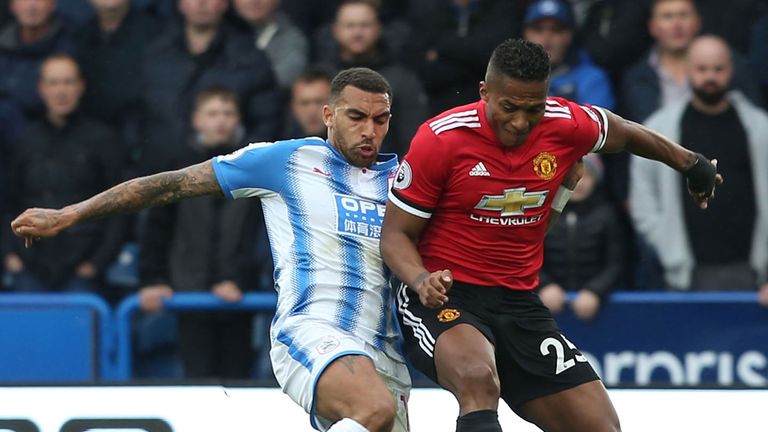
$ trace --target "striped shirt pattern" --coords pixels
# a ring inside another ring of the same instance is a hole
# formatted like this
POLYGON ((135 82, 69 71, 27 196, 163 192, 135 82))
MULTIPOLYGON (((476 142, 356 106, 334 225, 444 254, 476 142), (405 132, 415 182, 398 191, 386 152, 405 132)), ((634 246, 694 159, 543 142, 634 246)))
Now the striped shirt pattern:
MULTIPOLYGON (((304 316, 327 321, 342 330, 359 337, 397 360, 403 360, 397 345, 398 335, 391 306, 394 294, 388 285, 388 277, 379 250, 379 240, 389 180, 393 178, 397 167, 396 155, 379 155, 379 162, 369 168, 352 167, 327 141, 318 138, 305 139, 253 144, 230 155, 215 157, 213 163, 215 172, 224 194, 231 198, 257 197, 261 199, 275 268, 275 288, 278 293, 278 304, 271 331, 272 339, 285 343, 293 338, 283 324, 289 317, 304 316)), ((297 360, 307 355, 300 350, 292 354, 297 360)))

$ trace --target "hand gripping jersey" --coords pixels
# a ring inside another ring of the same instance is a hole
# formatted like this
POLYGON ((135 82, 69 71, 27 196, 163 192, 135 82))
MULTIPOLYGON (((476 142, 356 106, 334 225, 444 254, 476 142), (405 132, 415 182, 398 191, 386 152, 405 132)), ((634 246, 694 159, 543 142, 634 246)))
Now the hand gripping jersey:
POLYGON ((397 168, 397 156, 380 154, 378 163, 369 168, 353 167, 327 142, 318 137, 295 140, 252 144, 229 155, 213 158, 213 167, 222 191, 230 198, 261 197, 275 268, 275 288, 278 292, 278 304, 271 332, 272 338, 291 346, 292 335, 280 326, 285 319, 301 315, 325 321, 344 331, 357 336, 396 359, 403 360, 396 347, 398 336, 390 307, 393 297, 379 250, 379 240, 388 186, 397 168))
POLYGON ((538 285, 538 272, 543 262, 543 241, 552 200, 566 173, 577 160, 590 151, 599 151, 605 143, 607 132, 607 120, 603 109, 581 105, 559 98, 547 98, 544 117, 532 130, 524 143, 517 147, 507 148, 502 145, 486 120, 486 104, 482 101, 455 108, 427 121, 419 128, 401 165, 389 198, 398 207, 413 215, 430 220, 420 238, 418 248, 428 271, 450 269, 457 281, 486 286, 501 286, 513 289, 530 290, 538 285))

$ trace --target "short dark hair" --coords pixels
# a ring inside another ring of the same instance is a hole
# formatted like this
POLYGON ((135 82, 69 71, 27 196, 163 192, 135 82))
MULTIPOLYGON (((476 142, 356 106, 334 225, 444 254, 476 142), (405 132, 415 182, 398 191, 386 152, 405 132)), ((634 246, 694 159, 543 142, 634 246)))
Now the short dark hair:
POLYGON ((237 94, 228 87, 225 86, 213 85, 198 92, 195 97, 194 109, 199 110, 204 104, 213 99, 219 99, 232 104, 239 110, 237 94))
POLYGON ((333 74, 325 68, 318 66, 311 66, 304 70, 294 81, 294 83, 300 82, 310 84, 319 81, 324 81, 330 84, 333 79, 333 74))
POLYGON ((493 72, 498 72, 503 74, 509 78, 525 82, 540 81, 545 81, 549 79, 551 66, 548 54, 541 45, 522 39, 507 39, 496 47, 491 56, 488 66, 488 73, 493 72))
POLYGON ((336 75, 331 83, 331 92, 329 104, 335 104, 342 92, 347 86, 352 86, 364 91, 372 93, 383 93, 388 95, 391 103, 393 95, 392 89, 388 81, 380 74, 372 69, 361 67, 356 67, 343 70, 336 75))

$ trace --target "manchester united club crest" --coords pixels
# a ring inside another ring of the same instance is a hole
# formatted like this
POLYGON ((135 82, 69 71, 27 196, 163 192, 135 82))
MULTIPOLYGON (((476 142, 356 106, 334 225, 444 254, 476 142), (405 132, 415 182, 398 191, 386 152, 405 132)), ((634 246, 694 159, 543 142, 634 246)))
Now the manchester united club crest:
POLYGON ((462 314, 458 310, 454 309, 442 309, 438 315, 438 320, 443 323, 450 322, 458 318, 462 314))
POLYGON ((548 180, 552 178, 556 173, 558 165, 556 159, 554 155, 548 152, 540 152, 533 160, 534 170, 537 175, 544 180, 548 180))

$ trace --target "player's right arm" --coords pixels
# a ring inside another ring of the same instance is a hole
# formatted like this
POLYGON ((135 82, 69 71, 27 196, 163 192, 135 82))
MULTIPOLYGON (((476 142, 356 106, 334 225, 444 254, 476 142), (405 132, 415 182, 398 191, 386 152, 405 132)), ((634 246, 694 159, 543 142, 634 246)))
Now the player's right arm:
POLYGON ((84 201, 67 206, 61 209, 48 209, 34 208, 28 209, 11 222, 11 226, 15 235, 24 238, 28 247, 33 239, 54 236, 64 229, 82 222, 98 218, 130 212, 145 208, 167 204, 189 198, 207 195, 219 196, 223 195, 212 166, 211 160, 179 170, 164 172, 149 176, 132 179, 117 185, 84 201))
POLYGON ((380 247, 384 261, 394 274, 407 285, 419 294, 420 300, 425 306, 436 308, 444 305, 448 299, 446 294, 452 283, 452 276, 450 270, 443 270, 431 272, 425 268, 421 257, 417 249, 418 237, 425 227, 429 220, 412 215, 396 206, 391 201, 387 203, 385 217, 383 222, 380 243, 380 247))

